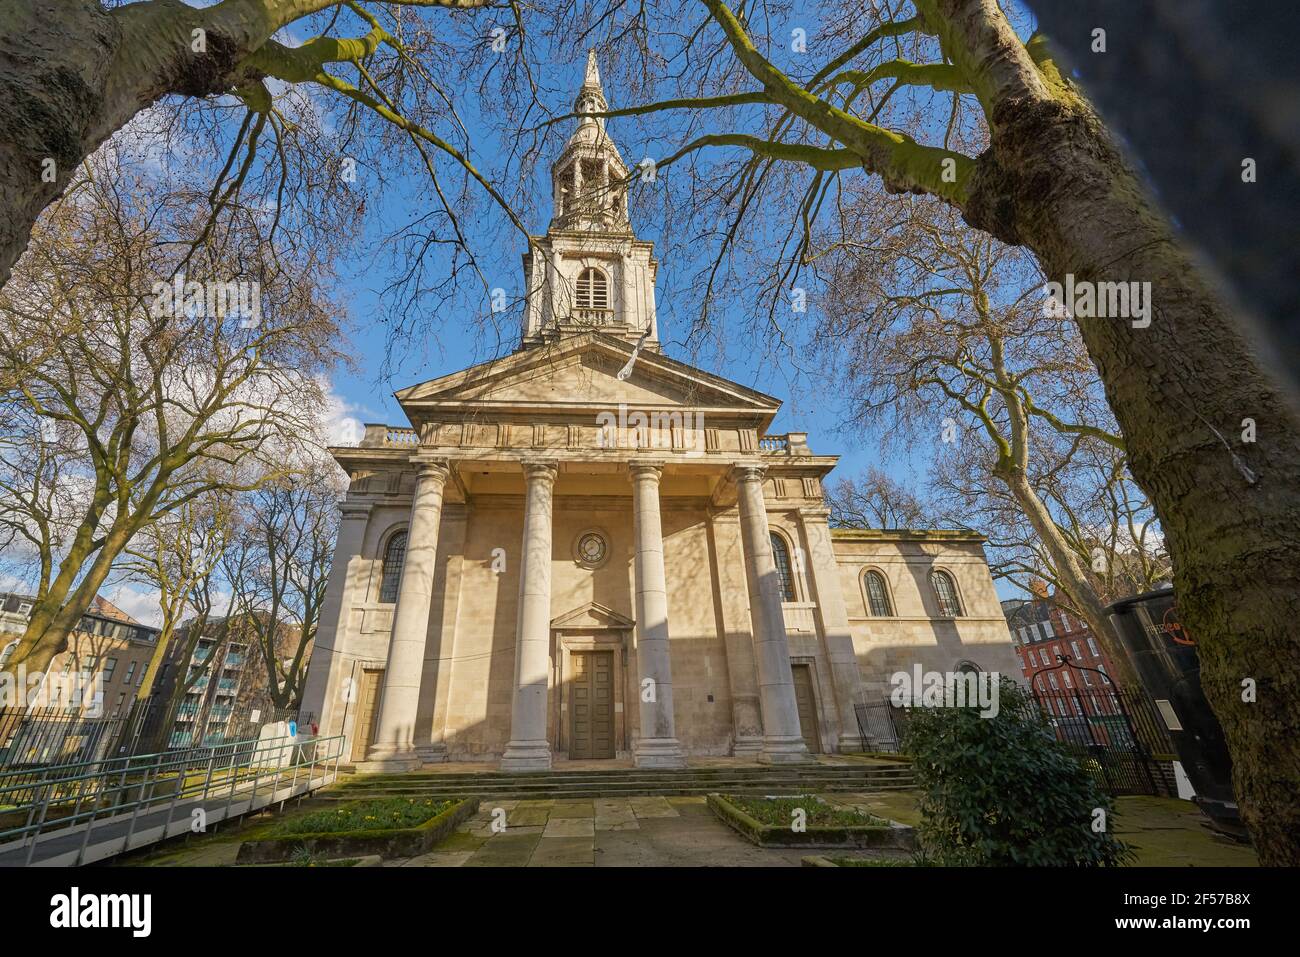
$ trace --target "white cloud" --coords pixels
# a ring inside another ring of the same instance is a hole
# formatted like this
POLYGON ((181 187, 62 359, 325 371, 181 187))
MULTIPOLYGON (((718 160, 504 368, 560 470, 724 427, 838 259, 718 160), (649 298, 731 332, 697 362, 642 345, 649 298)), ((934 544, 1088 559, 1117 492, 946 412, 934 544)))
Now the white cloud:
POLYGON ((159 590, 128 584, 121 584, 103 590, 100 594, 114 605, 141 623, 156 627, 162 626, 159 590))
POLYGON ((365 412, 361 406, 350 402, 335 392, 331 382, 326 381, 321 383, 326 395, 325 404, 321 417, 321 432, 330 445, 354 445, 359 443, 364 433, 364 423, 355 413, 365 412))

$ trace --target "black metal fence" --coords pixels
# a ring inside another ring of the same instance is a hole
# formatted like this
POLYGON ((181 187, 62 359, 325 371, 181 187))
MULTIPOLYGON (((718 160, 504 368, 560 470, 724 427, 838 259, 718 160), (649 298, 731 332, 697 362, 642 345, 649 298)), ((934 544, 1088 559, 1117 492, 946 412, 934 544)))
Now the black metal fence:
POLYGON ((78 709, 53 708, 0 708, 0 768, 39 768, 128 756, 146 752, 220 746, 235 741, 256 739, 262 727, 270 723, 293 720, 308 726, 314 715, 277 707, 267 702, 252 702, 224 707, 214 713, 211 707, 187 715, 185 705, 173 712, 166 701, 153 698, 135 702, 126 714, 90 717, 78 709))
POLYGON ((1058 739, 1072 751, 1098 784, 1110 794, 1162 794, 1168 791, 1167 778, 1161 765, 1174 759, 1173 744, 1154 704, 1143 690, 1083 687, 1046 689, 1034 688, 1034 700, 1058 739))
MULTIPOLYGON (((1098 785, 1112 795, 1174 793, 1169 763, 1176 759, 1172 740, 1151 698, 1143 690, 1119 689, 1112 684, 1101 687, 1083 685, 1076 670, 1071 677, 1071 688, 1033 687, 1031 697, 1059 742, 1069 748, 1098 785)), ((909 710, 885 700, 855 705, 858 728, 866 749, 897 753, 906 728, 909 710)))

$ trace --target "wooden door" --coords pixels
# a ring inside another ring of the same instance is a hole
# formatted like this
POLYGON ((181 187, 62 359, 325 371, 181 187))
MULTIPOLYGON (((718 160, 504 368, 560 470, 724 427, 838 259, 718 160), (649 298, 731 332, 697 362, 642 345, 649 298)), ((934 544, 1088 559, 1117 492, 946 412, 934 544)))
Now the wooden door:
POLYGON ((812 667, 807 664, 794 664, 792 668, 798 713, 803 738, 810 753, 821 753, 821 748, 816 706, 813 688, 812 667))
POLYGON ((358 702, 358 710, 354 729, 352 747, 352 761, 365 761, 367 751, 373 740, 375 722, 377 714, 377 704, 384 672, 380 669, 367 669, 363 671, 358 702))
POLYGON ((571 759, 595 759, 612 758, 615 754, 614 729, 614 706, 613 653, 606 651, 591 652, 575 652, 570 655, 571 669, 569 706, 571 727, 569 754, 571 759))

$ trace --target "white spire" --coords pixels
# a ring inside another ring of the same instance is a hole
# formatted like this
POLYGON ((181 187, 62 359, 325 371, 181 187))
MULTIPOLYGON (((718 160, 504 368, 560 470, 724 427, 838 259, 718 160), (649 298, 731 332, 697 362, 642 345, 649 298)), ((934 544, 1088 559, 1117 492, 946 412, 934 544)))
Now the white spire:
POLYGON ((586 69, 583 84, 584 88, 593 88, 599 92, 601 89, 601 82, 598 68, 597 57, 595 49, 588 50, 586 69))

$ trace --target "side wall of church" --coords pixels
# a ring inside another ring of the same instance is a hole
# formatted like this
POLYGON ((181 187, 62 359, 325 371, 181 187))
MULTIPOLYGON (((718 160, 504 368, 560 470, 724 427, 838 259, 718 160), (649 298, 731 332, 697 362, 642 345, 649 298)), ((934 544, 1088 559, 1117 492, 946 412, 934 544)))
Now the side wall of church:
POLYGON ((911 671, 917 662, 927 671, 952 671, 969 662, 986 671, 995 671, 1017 677, 1020 672, 980 542, 972 541, 845 540, 837 537, 834 544, 840 567, 842 587, 868 702, 884 700, 891 689, 890 676, 897 671, 911 671), (956 586, 962 614, 951 618, 942 616, 929 576, 934 569, 949 572, 956 586), (868 569, 880 572, 886 580, 893 616, 872 616, 864 579, 868 569))

